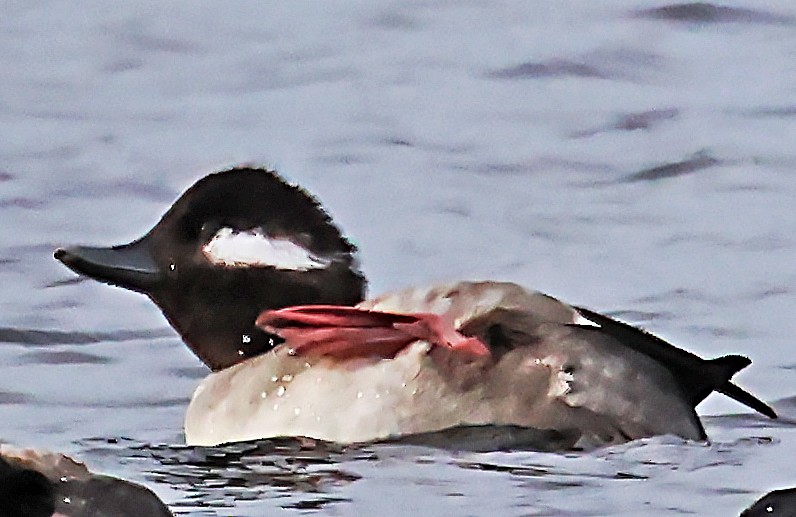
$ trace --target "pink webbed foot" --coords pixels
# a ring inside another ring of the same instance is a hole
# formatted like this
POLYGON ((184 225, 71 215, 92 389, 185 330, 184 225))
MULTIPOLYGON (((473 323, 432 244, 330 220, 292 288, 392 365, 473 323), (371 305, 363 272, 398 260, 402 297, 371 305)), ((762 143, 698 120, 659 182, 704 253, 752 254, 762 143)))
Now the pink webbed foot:
POLYGON ((421 340, 462 353, 475 356, 486 356, 490 354, 489 349, 479 339, 465 336, 446 323, 438 315, 425 313, 403 314, 368 310, 344 306, 318 305, 307 305, 262 312, 255 323, 265 331, 279 335, 297 356, 329 356, 340 359, 363 357, 391 358, 415 341, 421 340))

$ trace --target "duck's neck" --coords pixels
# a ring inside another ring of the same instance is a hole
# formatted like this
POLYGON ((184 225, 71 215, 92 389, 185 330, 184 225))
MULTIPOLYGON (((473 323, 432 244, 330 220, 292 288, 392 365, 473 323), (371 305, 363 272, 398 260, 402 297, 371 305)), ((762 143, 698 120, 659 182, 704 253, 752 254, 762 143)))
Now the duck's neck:
POLYGON ((225 285, 213 281, 193 282, 176 294, 172 289, 151 297, 187 345, 205 364, 215 371, 227 368, 240 362, 270 350, 282 340, 255 327, 256 318, 262 311, 298 305, 315 304, 354 305, 364 299, 365 279, 356 270, 342 269, 326 275, 320 273, 283 276, 276 282, 256 277, 227 277, 225 285))

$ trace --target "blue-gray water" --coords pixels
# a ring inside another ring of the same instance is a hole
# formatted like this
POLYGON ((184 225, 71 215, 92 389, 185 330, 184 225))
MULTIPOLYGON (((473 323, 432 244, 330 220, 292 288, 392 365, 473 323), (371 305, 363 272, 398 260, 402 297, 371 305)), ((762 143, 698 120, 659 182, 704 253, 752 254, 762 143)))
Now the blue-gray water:
POLYGON ((214 515, 320 514, 325 515, 734 515, 768 489, 796 485, 796 356, 796 7, 787 0, 677 6, 665 1, 475 1, 401 2, 125 2, 6 1, 0 28, 0 437, 19 446, 38 446, 69 452, 98 470, 147 483, 178 512, 214 515), (509 279, 645 326, 691 351, 707 356, 743 352, 755 363, 736 378, 742 385, 776 405, 785 418, 777 423, 751 416, 733 402, 714 394, 699 408, 713 442, 704 446, 664 437, 587 454, 467 453, 406 446, 312 449, 290 442, 215 451, 182 448, 181 419, 193 388, 206 373, 145 297, 91 282, 79 282, 50 256, 54 246, 74 243, 115 244, 136 238, 149 228, 183 189, 214 168, 242 162, 269 164, 318 195, 360 248, 373 293, 417 283, 456 278, 509 279))

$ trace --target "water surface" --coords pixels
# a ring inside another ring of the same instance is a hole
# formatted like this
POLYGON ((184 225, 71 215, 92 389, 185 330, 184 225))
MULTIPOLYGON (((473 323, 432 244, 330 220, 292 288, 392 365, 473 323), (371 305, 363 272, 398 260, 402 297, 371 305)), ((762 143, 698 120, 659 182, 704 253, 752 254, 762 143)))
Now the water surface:
POLYGON ((71 453, 98 470, 147 483, 179 513, 202 515, 434 515, 734 515, 767 490, 796 485, 794 462, 796 291, 796 116, 796 8, 787 1, 679 4, 640 0, 531 2, 509 1, 426 2, 240 3, 135 1, 113 6, 98 1, 74 2, 7 2, 0 23, 0 328, 0 437, 21 446, 42 446, 71 453), (190 393, 207 371, 181 344, 158 311, 143 296, 79 280, 51 258, 54 247, 70 243, 117 244, 141 236, 192 181, 216 168, 242 162, 271 165, 317 194, 359 247, 373 294, 414 283, 459 278, 507 279, 625 318, 704 356, 743 352, 755 362, 736 379, 779 409, 784 417, 776 423, 750 415, 733 402, 714 394, 700 406, 712 443, 699 445, 664 436, 591 453, 466 452, 403 444, 338 447, 288 441, 236 445, 220 450, 182 447, 181 421, 190 393))

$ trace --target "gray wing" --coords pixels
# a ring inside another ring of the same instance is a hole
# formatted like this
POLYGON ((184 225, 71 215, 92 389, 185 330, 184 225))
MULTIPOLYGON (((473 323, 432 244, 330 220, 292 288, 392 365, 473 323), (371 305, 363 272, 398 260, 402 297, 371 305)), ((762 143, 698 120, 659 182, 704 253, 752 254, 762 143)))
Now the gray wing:
POLYGON ((689 439, 705 440, 705 433, 693 407, 668 368, 657 361, 627 346, 595 326, 582 326, 562 321, 553 322, 533 311, 510 309, 497 309, 490 313, 469 322, 460 329, 463 333, 476 336, 489 344, 497 361, 492 376, 492 383, 509 383, 511 391, 527 398, 513 409, 512 418, 515 423, 554 429, 578 429, 587 443, 595 445, 621 442, 654 435, 673 434, 689 439), (536 386, 523 388, 522 383, 536 382, 536 386), (522 415, 523 408, 528 408, 528 415, 522 415))
POLYGON ((673 375, 665 366, 640 353, 626 347, 611 337, 588 328, 543 323, 537 330, 538 342, 527 351, 540 359, 560 381, 561 387, 558 399, 571 408, 583 408, 604 420, 627 440, 649 436, 671 434, 694 440, 704 440, 706 435, 693 406, 679 387, 673 375))

